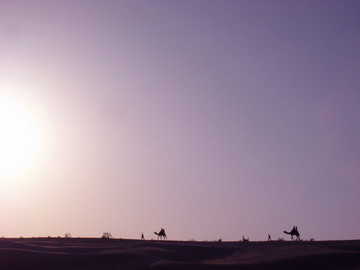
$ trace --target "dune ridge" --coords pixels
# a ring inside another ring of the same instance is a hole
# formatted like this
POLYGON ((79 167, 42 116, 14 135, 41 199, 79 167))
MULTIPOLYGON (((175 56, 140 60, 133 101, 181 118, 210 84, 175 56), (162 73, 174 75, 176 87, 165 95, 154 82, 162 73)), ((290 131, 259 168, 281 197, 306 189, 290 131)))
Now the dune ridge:
POLYGON ((25 269, 85 269, 89 270, 96 269, 106 270, 111 269, 142 269, 360 269, 360 240, 336 241, 295 242, 285 241, 259 242, 207 242, 185 241, 148 241, 117 239, 73 238, 69 239, 57 238, 26 238, 22 239, 0 239, 0 270, 10 269, 14 270, 25 269))

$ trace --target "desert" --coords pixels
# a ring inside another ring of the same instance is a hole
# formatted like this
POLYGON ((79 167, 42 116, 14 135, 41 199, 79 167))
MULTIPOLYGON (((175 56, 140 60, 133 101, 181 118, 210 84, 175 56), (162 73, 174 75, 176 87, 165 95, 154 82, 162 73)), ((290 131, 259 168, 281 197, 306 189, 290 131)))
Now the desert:
POLYGON ((0 270, 42 270, 243 269, 247 270, 360 269, 360 0, 37 0, 0 0, 0 270))
POLYGON ((232 241, 186 241, 152 240, 112 239, 90 238, 9 238, 0 240, 0 269, 5 270, 10 269, 14 270, 25 269, 85 269, 89 270, 94 269, 104 270, 113 269, 250 269, 360 269, 360 240, 328 241, 265 241, 254 242, 232 241))

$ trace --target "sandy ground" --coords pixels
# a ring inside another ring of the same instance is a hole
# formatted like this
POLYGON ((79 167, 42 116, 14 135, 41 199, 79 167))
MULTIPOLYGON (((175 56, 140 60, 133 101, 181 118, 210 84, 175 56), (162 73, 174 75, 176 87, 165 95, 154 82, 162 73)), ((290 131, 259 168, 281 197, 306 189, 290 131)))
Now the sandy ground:
POLYGON ((360 269, 360 240, 346 241, 329 241, 299 242, 282 241, 264 242, 203 242, 181 241, 146 241, 136 240, 73 238, 69 239, 49 238, 35 238, 27 239, 0 239, 0 270, 34 269, 38 270, 45 269, 76 269, 80 270, 107 269, 243 269, 360 269))

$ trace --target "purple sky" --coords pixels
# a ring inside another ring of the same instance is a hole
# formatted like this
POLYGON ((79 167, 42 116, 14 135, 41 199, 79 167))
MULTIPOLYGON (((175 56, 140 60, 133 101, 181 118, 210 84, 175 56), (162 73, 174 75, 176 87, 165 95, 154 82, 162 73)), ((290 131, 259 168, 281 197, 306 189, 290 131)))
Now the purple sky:
POLYGON ((170 239, 189 240, 239 240, 244 235, 252 240, 266 240, 268 232, 276 239, 280 237, 288 238, 282 231, 296 225, 304 239, 360 239, 360 105, 360 1, 147 1, 62 1, 0 0, 0 99, 6 96, 24 103, 42 124, 42 151, 29 169, 0 178, 0 236, 62 236, 68 231, 74 236, 100 237, 105 230, 120 238, 139 238, 142 231, 147 239, 154 238, 154 231, 164 227, 170 239))

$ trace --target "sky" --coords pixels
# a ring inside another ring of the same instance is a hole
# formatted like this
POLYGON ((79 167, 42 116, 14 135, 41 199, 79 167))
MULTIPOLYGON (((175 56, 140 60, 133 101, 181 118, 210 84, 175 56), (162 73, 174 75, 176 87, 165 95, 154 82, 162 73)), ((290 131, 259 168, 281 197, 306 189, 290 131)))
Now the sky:
POLYGON ((39 0, 0 0, 0 149, 0 235, 10 237, 64 236, 65 232, 77 237, 101 237, 103 232, 111 232, 115 238, 140 238, 142 231, 147 239, 157 238, 152 232, 165 228, 168 238, 174 240, 241 240, 243 235, 251 240, 266 240, 269 233, 273 239, 291 238, 281 232, 296 225, 303 239, 360 239, 360 105, 360 3, 356 1, 282 1, 146 0, 124 1, 106 0, 49 1, 39 0))

